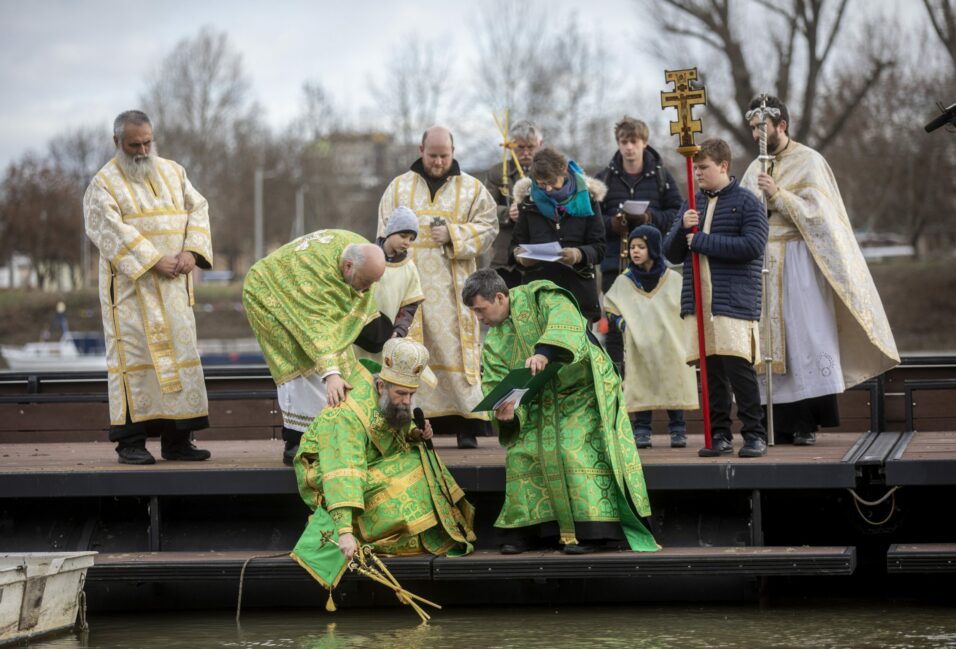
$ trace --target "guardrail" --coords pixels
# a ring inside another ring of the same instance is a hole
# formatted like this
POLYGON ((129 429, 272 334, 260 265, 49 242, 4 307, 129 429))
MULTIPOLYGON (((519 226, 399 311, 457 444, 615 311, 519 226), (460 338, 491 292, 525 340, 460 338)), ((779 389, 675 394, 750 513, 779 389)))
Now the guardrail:
POLYGON ((956 379, 931 379, 927 380, 904 380, 904 397, 905 427, 904 432, 915 432, 914 417, 915 402, 913 396, 916 391, 925 390, 956 390, 956 379))

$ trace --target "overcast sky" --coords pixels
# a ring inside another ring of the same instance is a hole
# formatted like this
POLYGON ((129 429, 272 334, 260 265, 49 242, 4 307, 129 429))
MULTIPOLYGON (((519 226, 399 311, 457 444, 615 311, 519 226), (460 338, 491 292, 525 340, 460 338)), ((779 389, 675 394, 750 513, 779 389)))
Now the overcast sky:
MULTIPOLYGON (((117 112, 136 105, 148 75, 181 38, 194 37, 204 24, 227 33, 232 46, 242 53, 244 68, 252 83, 252 96, 265 108, 267 121, 276 128, 286 124, 300 108, 302 82, 309 79, 320 81, 345 111, 369 104, 368 78, 380 71, 390 50, 406 35, 417 31, 430 39, 444 34, 457 68, 465 68, 476 56, 475 39, 469 34, 482 0, 352 0, 287 0, 255 1, 165 0, 159 4, 109 0, 0 0, 0 169, 29 149, 44 151, 48 140, 66 127, 102 123, 106 129, 117 112)), ((605 28, 607 36, 634 34, 634 0, 599 0, 600 12, 587 17, 584 28, 597 30, 598 19, 627 16, 626 24, 605 28)), ((570 0, 549 0, 561 16, 585 6, 570 0)), ((529 37, 534 37, 534 27, 529 25, 529 37)))
MULTIPOLYGON (((44 152, 49 138, 69 127, 102 125, 106 136, 112 119, 120 110, 135 106, 150 73, 181 38, 194 37, 204 24, 227 33, 232 46, 242 54, 245 71, 252 83, 251 96, 264 107, 268 123, 278 129, 287 123, 299 110, 302 84, 304 80, 320 80, 345 112, 369 106, 368 78, 380 72, 390 50, 406 35, 417 31, 429 39, 444 35, 459 79, 468 79, 469 65, 477 58, 473 28, 478 13, 489 0, 236 0, 216 2, 209 0, 165 0, 159 3, 139 3, 126 0, 0 0, 0 170, 29 149, 44 152)), ((654 63, 654 87, 663 87, 661 64, 641 58, 634 44, 648 26, 637 10, 637 0, 546 0, 555 21, 561 22, 577 10, 582 30, 602 40, 617 65, 624 59, 633 70, 654 63)), ((851 0, 857 2, 896 5, 919 11, 922 5, 914 0, 851 0)), ((535 25, 528 25, 528 38, 535 38, 535 25)))

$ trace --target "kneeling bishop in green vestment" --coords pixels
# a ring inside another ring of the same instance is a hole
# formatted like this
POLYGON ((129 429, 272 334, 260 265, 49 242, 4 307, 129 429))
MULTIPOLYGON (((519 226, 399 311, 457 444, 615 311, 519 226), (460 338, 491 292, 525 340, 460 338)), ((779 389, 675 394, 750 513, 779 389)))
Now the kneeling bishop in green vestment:
POLYGON ((459 556, 472 552, 474 510, 439 457, 424 442, 431 438, 431 425, 426 422, 423 430, 412 425, 413 398, 429 356, 423 345, 406 338, 392 338, 384 345, 381 373, 374 377, 360 364, 348 379, 353 388, 339 407, 323 409, 303 436, 294 464, 300 495, 314 513, 292 556, 327 588, 334 588, 359 544, 371 546, 376 553, 392 555, 429 554, 459 556))
MULTIPOLYGON (((567 554, 592 550, 598 541, 624 541, 634 551, 655 551, 660 548, 640 519, 651 514, 642 468, 623 401, 620 380, 607 353, 589 335, 588 324, 570 293, 545 279, 509 290, 496 272, 485 269, 472 274, 463 287, 463 300, 489 330, 483 349, 483 390, 486 395, 514 368, 529 367, 534 372, 543 370, 550 361, 565 363, 530 403, 507 402, 497 409, 492 419, 506 453, 505 502, 494 526, 528 538, 531 533, 546 536, 555 530, 567 554)), ((521 551, 523 544, 509 551, 521 551)))

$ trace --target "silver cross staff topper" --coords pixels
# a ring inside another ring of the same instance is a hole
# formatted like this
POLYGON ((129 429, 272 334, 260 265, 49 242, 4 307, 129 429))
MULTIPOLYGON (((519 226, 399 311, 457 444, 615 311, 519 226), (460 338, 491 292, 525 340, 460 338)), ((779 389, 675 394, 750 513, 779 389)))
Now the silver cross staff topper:
POLYGON ((767 166, 774 156, 768 155, 767 146, 767 134, 766 121, 769 116, 775 119, 780 117, 780 110, 776 108, 767 107, 766 103, 767 95, 762 93, 760 106, 746 112, 745 117, 748 123, 756 116, 758 119, 758 126, 760 134, 759 143, 759 159, 761 163, 761 172, 766 173, 767 166))

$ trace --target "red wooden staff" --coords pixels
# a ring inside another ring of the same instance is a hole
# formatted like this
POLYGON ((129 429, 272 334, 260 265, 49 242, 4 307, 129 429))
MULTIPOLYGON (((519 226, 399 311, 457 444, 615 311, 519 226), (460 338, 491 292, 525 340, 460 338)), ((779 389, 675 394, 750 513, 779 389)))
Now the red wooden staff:
MULTIPOLYGON (((665 78, 668 83, 674 83, 674 90, 661 92, 661 100, 662 110, 671 107, 677 108, 678 120, 670 123, 671 134, 679 136, 679 145, 676 150, 686 158, 689 209, 696 210, 693 158, 701 148, 695 143, 694 134, 702 132, 701 120, 693 118, 692 110, 695 105, 706 105, 706 96, 704 88, 697 81, 698 73, 696 68, 679 70, 665 71, 665 78)), ((709 408, 709 394, 707 378, 705 341, 699 255, 692 251, 693 283, 697 326, 704 430, 706 448, 712 448, 711 422, 709 408)), ((695 225, 691 231, 695 233, 699 230, 695 225)))

